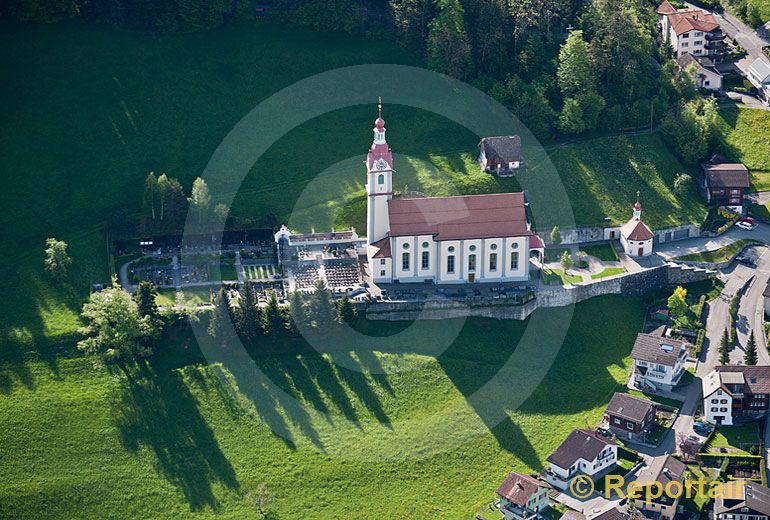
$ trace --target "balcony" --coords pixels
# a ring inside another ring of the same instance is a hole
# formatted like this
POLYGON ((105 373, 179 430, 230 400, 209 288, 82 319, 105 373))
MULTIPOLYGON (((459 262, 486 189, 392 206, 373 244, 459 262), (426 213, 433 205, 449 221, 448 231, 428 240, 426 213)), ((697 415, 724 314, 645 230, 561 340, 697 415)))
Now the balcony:
POLYGON ((706 33, 705 38, 708 41, 723 41, 726 37, 726 36, 723 32, 719 31, 720 32, 706 33))

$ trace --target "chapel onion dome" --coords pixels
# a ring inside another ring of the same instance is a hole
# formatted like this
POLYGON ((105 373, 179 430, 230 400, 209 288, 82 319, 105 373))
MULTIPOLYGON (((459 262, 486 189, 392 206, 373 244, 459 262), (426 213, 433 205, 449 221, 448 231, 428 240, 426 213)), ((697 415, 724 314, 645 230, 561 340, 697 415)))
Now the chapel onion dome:
POLYGON ((382 131, 384 131, 385 122, 384 121, 380 114, 376 120, 375 121, 375 130, 382 131))

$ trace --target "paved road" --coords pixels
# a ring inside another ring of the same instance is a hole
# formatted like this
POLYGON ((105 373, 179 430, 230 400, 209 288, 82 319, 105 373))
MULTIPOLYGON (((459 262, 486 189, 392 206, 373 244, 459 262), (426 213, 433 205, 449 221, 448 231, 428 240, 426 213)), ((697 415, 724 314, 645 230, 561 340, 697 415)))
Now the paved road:
POLYGON ((770 225, 763 223, 758 223, 757 227, 753 231, 748 231, 734 226, 729 230, 723 234, 717 237, 700 237, 656 245, 655 252, 664 258, 668 259, 696 252, 709 251, 715 250, 742 239, 753 239, 767 243, 770 243, 770 225))
MULTIPOLYGON (((758 246, 747 249, 747 254, 757 259, 757 269, 734 263, 719 274, 726 282, 723 290, 719 297, 709 303, 706 327, 706 336, 693 383, 684 389, 684 402, 680 410, 680 414, 672 428, 656 448, 635 447, 641 453, 649 457, 654 457, 669 453, 675 453, 681 437, 694 434, 692 428, 695 413, 702 400, 702 378, 712 371, 719 363, 718 347, 723 333, 729 322, 729 305, 736 292, 754 275, 755 280, 750 289, 743 297, 739 311, 739 322, 744 324, 743 330, 739 329, 739 340, 743 346, 748 333, 748 323, 761 327, 762 314, 758 314, 760 305, 764 310, 764 300, 762 293, 770 275, 770 254, 765 246, 758 246)), ((761 351, 760 364, 770 364, 770 359, 763 341, 758 337, 758 351, 761 351)), ((736 361, 743 362, 743 349, 736 348, 733 352, 736 361)))
POLYGON ((757 268, 752 271, 755 277, 751 285, 742 299, 739 308, 739 317, 736 325, 738 341, 740 346, 735 348, 731 356, 731 363, 737 363, 742 364, 750 332, 754 330, 758 348, 758 365, 770 365, 770 354, 768 354, 766 338, 763 333, 764 313, 764 300, 763 293, 770 278, 770 254, 767 247, 751 247, 746 250, 747 255, 757 259, 757 268))

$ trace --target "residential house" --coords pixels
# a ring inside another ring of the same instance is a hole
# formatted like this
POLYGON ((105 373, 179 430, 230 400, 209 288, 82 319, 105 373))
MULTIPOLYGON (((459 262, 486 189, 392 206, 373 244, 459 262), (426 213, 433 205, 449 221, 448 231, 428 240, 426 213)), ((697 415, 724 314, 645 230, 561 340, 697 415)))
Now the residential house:
POLYGON ((709 162, 702 165, 704 175, 703 180, 707 202, 713 202, 717 205, 725 207, 736 212, 742 212, 743 204, 744 190, 749 187, 749 173, 747 167, 740 163, 726 163, 722 157, 714 155, 709 162))
POLYGON ((758 97, 766 104, 770 104, 770 62, 764 58, 756 58, 750 65, 747 71, 747 78, 758 91, 758 97))
POLYGON ((649 400, 624 393, 615 393, 605 411, 604 418, 608 429, 614 433, 619 438, 631 440, 643 440, 644 436, 655 423, 657 411, 657 404, 649 400))
POLYGON ((517 135, 511 136, 499 136, 482 138, 479 144, 479 156, 478 160, 481 167, 484 171, 497 174, 500 177, 514 176, 523 165, 521 138, 517 135))
POLYGON ((642 516, 635 508, 630 510, 625 507, 617 506, 613 506, 590 518, 590 520, 641 520, 642 516))
POLYGON ((726 51, 725 35, 713 14, 694 7, 687 7, 678 10, 667 0, 662 3, 656 10, 659 20, 659 24, 663 40, 669 43, 673 49, 676 59, 688 53, 698 56, 709 56, 718 61, 726 51))
POLYGON ((634 344, 631 354, 634 364, 632 371, 632 380, 635 387, 640 388, 671 390, 678 384, 685 370, 684 366, 688 355, 685 342, 645 333, 639 333, 634 344))
POLYGON ((755 482, 744 480, 739 480, 721 484, 714 502, 714 520, 768 520, 770 516, 770 489, 755 482))
MULTIPOLYGON (((683 481, 686 465, 677 459, 669 455, 664 455, 653 459, 651 463, 640 471, 637 480, 642 486, 656 485, 664 489, 673 482, 678 482, 683 487, 683 481)), ((658 498, 652 498, 656 493, 641 493, 641 498, 634 500, 634 505, 645 517, 653 517, 663 520, 672 520, 676 515, 680 500, 680 496, 672 496, 664 492, 658 498)))
POLYGON ((710 90, 721 90, 723 75, 716 69, 714 60, 709 56, 703 55, 699 56, 688 53, 684 53, 676 60, 680 70, 687 70, 692 66, 694 69, 694 78, 696 88, 710 90))
POLYGON ((770 366, 725 365, 716 367, 711 373, 702 380, 703 396, 703 408, 707 420, 712 423, 728 425, 732 425, 736 419, 743 417, 761 417, 768 413, 770 406, 770 366))
POLYGON ((506 520, 526 520, 536 518, 541 511, 549 506, 548 493, 549 486, 535 478, 527 475, 511 472, 506 477, 496 492, 500 500, 498 507, 506 520))
POLYGON ((595 479, 614 468, 617 463, 617 444, 592 431, 581 429, 574 429, 563 442, 547 459, 549 467, 546 473, 546 478, 549 484, 561 490, 567 489, 572 478, 578 474, 585 474, 595 479))

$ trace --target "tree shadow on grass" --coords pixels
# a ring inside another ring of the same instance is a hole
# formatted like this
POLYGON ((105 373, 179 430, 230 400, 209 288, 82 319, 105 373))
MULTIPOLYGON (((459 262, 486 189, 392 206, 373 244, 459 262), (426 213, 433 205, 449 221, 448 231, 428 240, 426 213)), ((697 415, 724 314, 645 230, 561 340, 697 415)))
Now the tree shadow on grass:
POLYGON ((200 511, 207 507, 217 510, 218 506, 212 487, 215 482, 232 489, 238 490, 239 485, 233 468, 220 448, 213 432, 199 412, 198 405, 178 371, 162 373, 149 371, 141 377, 130 380, 123 379, 114 397, 114 422, 118 429, 124 448, 136 453, 145 448, 154 454, 158 472, 182 492, 192 511, 200 511))

